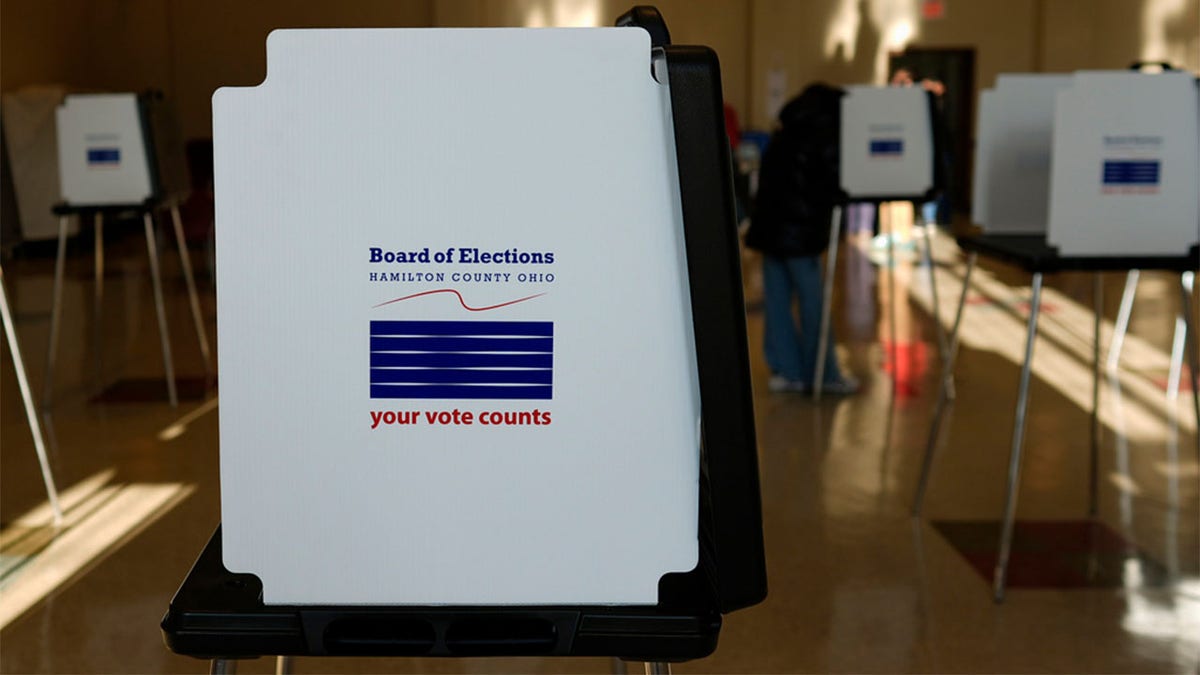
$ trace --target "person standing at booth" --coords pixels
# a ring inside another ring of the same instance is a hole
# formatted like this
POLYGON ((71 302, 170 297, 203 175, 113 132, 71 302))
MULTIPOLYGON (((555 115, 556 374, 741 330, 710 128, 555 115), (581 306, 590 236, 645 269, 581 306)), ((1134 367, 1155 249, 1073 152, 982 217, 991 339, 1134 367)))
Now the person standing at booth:
MULTIPOLYGON (((820 256, 829 244, 830 222, 834 208, 842 198, 839 179, 840 101, 844 91, 824 84, 812 84, 783 107, 779 115, 780 127, 772 135, 760 167, 759 187, 745 244, 761 252, 765 301, 764 351, 771 374, 769 389, 776 392, 807 392, 813 385, 822 301, 820 256), (797 300, 800 320, 798 328, 792 312, 793 297, 797 300)), ((828 350, 822 391, 832 394, 856 394, 859 382, 842 374, 833 349, 828 350)))

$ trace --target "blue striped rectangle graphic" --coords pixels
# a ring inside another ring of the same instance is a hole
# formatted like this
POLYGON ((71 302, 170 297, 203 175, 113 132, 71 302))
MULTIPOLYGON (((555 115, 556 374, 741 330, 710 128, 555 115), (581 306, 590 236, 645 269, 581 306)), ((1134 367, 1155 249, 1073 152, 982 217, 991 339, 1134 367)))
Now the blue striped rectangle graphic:
POLYGON ((117 166, 120 162, 120 148, 99 147, 97 148, 87 148, 87 164, 90 166, 117 166))
POLYGON ((547 400, 552 398, 553 322, 507 321, 370 321, 370 397, 374 399, 468 399, 547 400))
POLYGON ((899 156, 903 154, 903 139, 871 139, 869 142, 869 156, 899 156))
POLYGON ((1160 181, 1161 165, 1159 161, 1147 160, 1106 160, 1103 164, 1103 185, 1135 185, 1139 186, 1158 185, 1160 181))

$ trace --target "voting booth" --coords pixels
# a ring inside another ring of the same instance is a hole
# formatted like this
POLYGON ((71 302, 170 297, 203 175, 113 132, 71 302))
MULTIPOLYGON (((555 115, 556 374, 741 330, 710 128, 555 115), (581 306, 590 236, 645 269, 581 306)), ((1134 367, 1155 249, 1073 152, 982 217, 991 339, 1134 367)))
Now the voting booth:
POLYGON ((1196 245, 1200 228, 1200 211, 1195 188, 1200 182, 1197 89, 1193 76, 1177 71, 1149 74, 1132 71, 1086 71, 1068 75, 1001 74, 994 89, 981 93, 978 121, 978 149, 973 190, 973 219, 989 234, 1042 235, 1062 256, 1174 256, 1196 245))
POLYGON ((145 107, 135 93, 113 94, 73 94, 66 97, 56 112, 60 185, 62 197, 67 204, 92 205, 137 204, 153 197, 157 192, 157 173, 152 167, 148 116, 145 107))
POLYGON ((862 85, 847 87, 842 103, 840 159, 840 177, 842 188, 851 201, 925 201, 935 197, 935 156, 930 94, 920 87, 880 87, 862 85))
POLYGON ((73 224, 92 226, 94 239, 94 293, 93 308, 98 320, 103 301, 104 263, 104 221, 132 214, 141 217, 145 236, 160 340, 167 397, 173 407, 179 403, 166 315, 154 215, 161 210, 170 214, 189 297, 191 315, 206 372, 205 386, 210 382, 210 357, 207 337, 179 211, 179 199, 185 187, 181 140, 171 107, 157 91, 142 93, 68 94, 55 111, 59 184, 62 201, 51 208, 59 222, 57 255, 43 405, 51 405, 58 337, 61 326, 62 292, 67 240, 73 224))
MULTIPOLYGON (((51 210, 60 199, 57 145, 56 112, 69 90, 62 86, 29 86, 0 94, 0 110, 3 119, 2 128, 4 145, 7 155, 4 170, 12 184, 17 210, 14 222, 20 222, 20 241, 52 240, 58 235, 58 224, 51 210)), ((5 227, 5 236, 10 231, 5 227)))
MULTIPOLYGON (((885 87, 857 85, 847 87, 841 102, 839 161, 840 186, 847 201, 878 204, 897 201, 925 202, 936 198, 944 179, 936 159, 939 155, 938 138, 934 131, 932 94, 919 87, 885 87)), ((819 400, 822 394, 826 356, 829 346, 832 293, 843 209, 835 207, 831 221, 830 246, 826 260, 825 279, 814 385, 814 398, 819 400)), ((889 235, 888 256, 889 289, 894 300, 894 242, 889 235)), ((924 252, 937 305, 928 231, 924 231, 925 244, 924 252)), ((894 305, 892 301, 892 315, 889 320, 893 350, 896 346, 894 305)), ((943 336, 939 324, 939 342, 943 336)))
POLYGON ((716 55, 706 48, 672 46, 658 12, 639 7, 610 29, 350 29, 274 31, 267 40, 267 77, 259 86, 219 89, 213 98, 220 340, 222 525, 172 602, 162 628, 172 650, 193 656, 235 658, 265 654, 490 655, 606 655, 666 661, 704 656, 715 648, 722 613, 759 602, 766 592, 748 359, 729 162, 716 55))
POLYGON ((1045 234, 1048 222, 1051 156, 1057 93, 1071 85, 1071 75, 1025 74, 1000 74, 994 89, 981 91, 977 122, 977 147, 973 186, 972 219, 988 233, 1045 234))
MULTIPOLYGON (((972 271, 978 255, 1022 268, 1033 276, 1024 357, 1017 391, 1005 504, 993 590, 995 601, 1003 601, 1015 522, 1031 370, 1044 275, 1064 271, 1092 272, 1095 319, 1093 330, 1093 380, 1090 436, 1089 517, 1098 514, 1100 353, 1103 288, 1100 273, 1111 271, 1161 270, 1179 274, 1181 313, 1191 345, 1187 350, 1192 372, 1200 371, 1200 354, 1192 325, 1191 278, 1200 263, 1200 205, 1196 187, 1200 182, 1200 114, 1197 85, 1192 75, 1175 71, 1151 74, 1132 71, 1084 72, 1068 76, 1004 75, 981 97, 974 214, 984 233, 957 237, 968 258, 945 369, 952 373, 960 323, 972 271)), ((919 514, 930 477, 935 449, 948 399, 948 378, 944 378, 935 407, 913 507, 914 514, 919 514)), ((1200 425, 1200 394, 1193 380, 1193 408, 1200 425)))
POLYGON ((1197 244, 1200 233, 1200 200, 1196 195, 1200 181, 1200 117, 1195 76, 1177 70, 1148 75, 1131 71, 1100 72, 1076 72, 1070 87, 1057 94, 1048 240, 1065 255, 1176 255, 1197 244))

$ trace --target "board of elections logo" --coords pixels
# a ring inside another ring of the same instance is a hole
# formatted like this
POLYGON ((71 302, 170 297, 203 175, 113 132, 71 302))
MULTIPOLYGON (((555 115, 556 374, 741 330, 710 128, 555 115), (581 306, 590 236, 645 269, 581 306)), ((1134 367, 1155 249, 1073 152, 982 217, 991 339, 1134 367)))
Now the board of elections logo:
POLYGON ((1103 162, 1102 181, 1105 186, 1112 185, 1156 186, 1160 184, 1161 162, 1154 160, 1107 160, 1103 162))
MULTIPOLYGON (((552 398, 553 360, 553 321, 469 321, 371 320, 370 325, 370 398, 375 399, 459 399, 548 400, 552 398)), ((406 296, 376 305, 378 307, 429 295, 453 294, 466 311, 483 312, 531 300, 541 294, 483 307, 470 306, 456 289, 440 289, 406 296)))
POLYGON ((118 168, 120 165, 120 149, 115 147, 96 147, 87 149, 86 156, 87 164, 88 168, 118 168))
POLYGON ((542 321, 412 321, 374 320, 370 323, 370 397, 374 399, 482 399, 547 400, 552 398, 553 352, 553 323, 542 321))
POLYGON ((1161 154, 1165 142, 1162 136, 1130 134, 1132 135, 1105 135, 1102 142, 1103 152, 1109 156, 1102 159, 1101 178, 1102 191, 1107 194, 1117 193, 1142 194, 1157 194, 1162 184, 1162 165, 1161 154))
POLYGON ((869 156, 874 157, 899 157, 903 155, 903 139, 895 138, 887 139, 871 139, 869 142, 869 156))

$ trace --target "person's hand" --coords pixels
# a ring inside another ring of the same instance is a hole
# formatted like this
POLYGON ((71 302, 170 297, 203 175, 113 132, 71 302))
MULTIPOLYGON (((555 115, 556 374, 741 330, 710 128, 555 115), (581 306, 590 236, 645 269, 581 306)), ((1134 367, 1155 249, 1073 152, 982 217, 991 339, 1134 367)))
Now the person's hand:
POLYGON ((921 84, 922 88, 929 92, 933 93, 936 96, 942 96, 945 92, 945 85, 940 81, 929 79, 922 79, 921 84))

